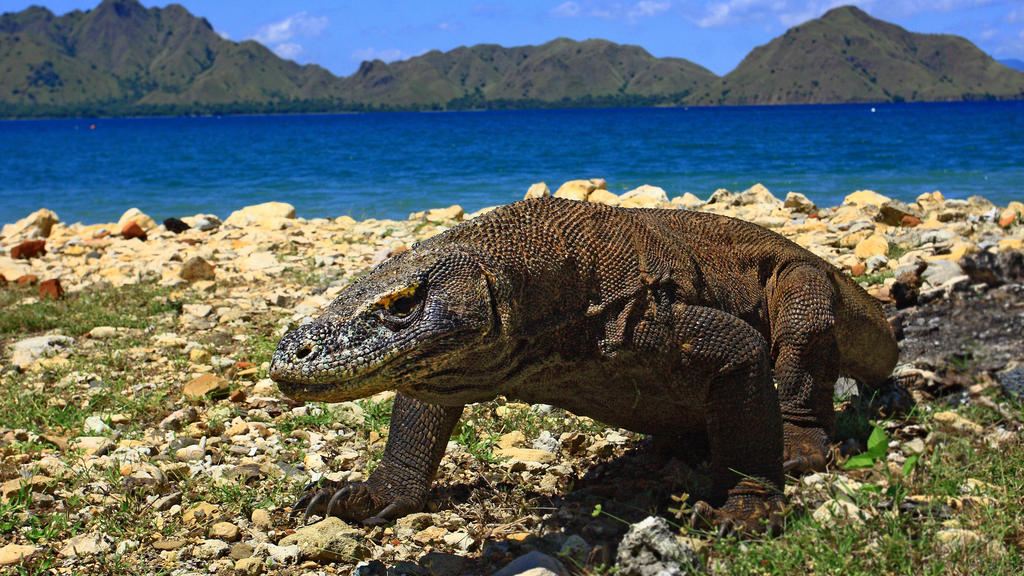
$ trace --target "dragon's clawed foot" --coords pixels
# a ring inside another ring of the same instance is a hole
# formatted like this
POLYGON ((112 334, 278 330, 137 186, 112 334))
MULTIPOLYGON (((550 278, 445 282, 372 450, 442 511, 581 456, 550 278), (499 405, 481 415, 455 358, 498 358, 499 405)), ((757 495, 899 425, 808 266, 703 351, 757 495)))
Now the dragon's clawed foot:
POLYGON ((312 516, 333 516, 349 521, 359 522, 367 526, 376 526, 386 524, 395 519, 420 509, 422 504, 407 497, 390 498, 367 482, 347 482, 325 481, 320 484, 312 483, 306 486, 303 494, 291 509, 290 517, 295 517, 302 512, 304 524, 312 516))
POLYGON ((721 508, 715 508, 704 501, 699 501, 694 505, 690 520, 690 526, 699 530, 713 530, 721 537, 738 537, 742 535, 751 535, 766 534, 774 538, 782 534, 785 522, 785 499, 781 496, 766 499, 742 497, 731 497, 721 508))
POLYGON ((825 470, 826 466, 832 461, 832 444, 829 436, 821 427, 802 427, 784 421, 783 427, 784 435, 784 448, 783 469, 786 474, 798 475, 806 473, 825 470))

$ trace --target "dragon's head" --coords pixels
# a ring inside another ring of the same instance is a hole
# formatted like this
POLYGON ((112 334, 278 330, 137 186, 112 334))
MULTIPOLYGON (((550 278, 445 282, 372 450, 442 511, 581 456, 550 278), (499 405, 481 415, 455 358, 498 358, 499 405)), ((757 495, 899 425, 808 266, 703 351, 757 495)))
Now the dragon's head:
POLYGON ((367 396, 388 389, 408 391, 423 383, 451 378, 473 368, 491 334, 500 329, 492 277, 475 254, 451 249, 425 248, 421 245, 389 259, 345 289, 322 315, 286 334, 279 343, 271 361, 270 374, 287 396, 302 400, 335 402, 367 396))

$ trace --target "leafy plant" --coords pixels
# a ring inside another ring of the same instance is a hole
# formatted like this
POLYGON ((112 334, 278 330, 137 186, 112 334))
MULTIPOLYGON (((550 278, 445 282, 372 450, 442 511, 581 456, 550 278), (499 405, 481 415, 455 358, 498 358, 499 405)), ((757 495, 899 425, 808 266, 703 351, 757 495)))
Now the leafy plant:
POLYGON ((867 441, 867 450, 848 459, 844 465, 844 469, 849 470, 872 468, 879 461, 884 459, 886 455, 888 446, 888 437, 885 431, 880 426, 875 426, 867 441))

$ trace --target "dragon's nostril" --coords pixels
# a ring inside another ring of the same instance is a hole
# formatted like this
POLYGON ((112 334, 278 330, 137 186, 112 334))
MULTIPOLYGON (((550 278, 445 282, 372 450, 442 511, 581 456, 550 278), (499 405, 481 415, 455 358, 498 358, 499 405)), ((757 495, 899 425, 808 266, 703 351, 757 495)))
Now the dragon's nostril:
POLYGON ((307 345, 297 350, 296 355, 297 359, 301 360, 306 358, 312 353, 313 349, 311 345, 307 345))

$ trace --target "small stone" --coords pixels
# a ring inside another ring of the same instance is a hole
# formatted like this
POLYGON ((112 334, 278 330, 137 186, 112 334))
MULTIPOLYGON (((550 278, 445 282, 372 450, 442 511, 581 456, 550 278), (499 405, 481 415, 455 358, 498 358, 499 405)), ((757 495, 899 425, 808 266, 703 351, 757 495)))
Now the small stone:
POLYGON ((203 280, 215 280, 215 274, 214 267, 201 257, 195 256, 185 261, 182 265, 179 274, 181 278, 187 281, 192 282, 203 280))
POLYGON ((152 545, 154 549, 161 551, 170 551, 179 549, 183 547, 187 544, 187 541, 182 539, 172 539, 163 539, 154 541, 152 545))
POLYGON ((199 502, 187 510, 182 516, 182 521, 186 524, 193 525, 207 522, 211 518, 219 514, 220 510, 216 505, 206 502, 199 502))
POLYGON ((540 198, 552 196, 547 184, 543 182, 539 182, 531 185, 528 189, 523 199, 540 198))
POLYGON ((276 563, 284 565, 292 565, 297 564, 301 554, 301 550, 299 544, 285 545, 276 545, 268 543, 262 543, 260 546, 276 563))
POLYGON ((70 448, 77 450, 81 450, 88 456, 102 456, 109 452, 116 445, 108 438, 100 436, 82 436, 73 439, 70 448))
POLYGON ((956 432, 977 435, 984 433, 984 428, 952 411, 942 411, 934 414, 933 419, 936 423, 945 428, 956 432))
POLYGON ((912 228, 917 226, 921 224, 921 219, 915 216, 908 214, 902 216, 900 223, 901 227, 906 228, 912 228))
POLYGON ((586 201, 591 193, 597 188, 590 180, 573 180, 563 183, 555 193, 553 197, 562 198, 580 201, 586 201))
POLYGON ((280 541, 279 546, 298 546, 304 559, 325 562, 364 560, 370 556, 370 550, 363 544, 364 534, 362 530, 353 528, 337 517, 329 517, 319 522, 300 528, 280 541))
POLYGON ((559 560, 535 550, 516 558, 504 567, 493 574, 492 576, 514 576, 524 574, 528 572, 533 576, 569 576, 569 572, 565 568, 559 560), (533 571, 538 569, 542 569, 539 571, 533 571))
POLYGON ((700 571, 698 557, 692 547, 676 538, 674 532, 663 518, 650 516, 639 523, 632 525, 618 546, 617 564, 623 576, 680 576, 700 571))
POLYGON ((876 234, 866 238, 857 244, 854 250, 854 254, 860 259, 865 260, 877 255, 884 255, 888 253, 889 245, 885 237, 876 234))
POLYGON ((194 548, 192 553, 195 558, 206 560, 214 560, 226 555, 230 550, 230 546, 226 543, 220 540, 214 539, 207 539, 194 548))
POLYGON ((122 237, 126 239, 138 239, 142 241, 147 240, 147 234, 137 222, 130 222, 123 227, 121 231, 122 237))
POLYGON ((239 539, 241 532, 239 527, 229 522, 219 522, 210 527, 209 533, 209 537, 230 542, 234 542, 239 539))
POLYGON ((511 448, 518 445, 522 445, 526 439, 524 434, 521 431, 515 430, 514 431, 504 434, 497 440, 496 445, 499 449, 504 449, 511 448))
POLYGON ((854 504, 847 500, 841 500, 829 499, 819 506, 812 514, 813 519, 827 527, 831 527, 844 522, 853 522, 859 524, 863 523, 861 510, 854 504))
POLYGON ((272 525, 270 513, 266 510, 257 508, 252 511, 251 516, 251 521, 256 527, 264 529, 272 527, 272 525))
POLYGON ((804 195, 796 192, 788 192, 784 202, 784 207, 798 213, 810 214, 818 211, 818 207, 804 195))
POLYGON ((39 281, 37 276, 33 274, 24 274, 16 279, 16 283, 20 286, 36 285, 39 281))
POLYGON ((59 551, 60 556, 67 558, 71 558, 87 556, 103 553, 109 550, 111 546, 102 535, 94 533, 83 534, 70 538, 59 551))
POLYGON ((235 564, 235 571, 239 574, 250 576, 258 575, 263 573, 265 566, 265 560, 257 557, 248 557, 237 560, 235 564))
POLYGON ((204 374, 186 383, 183 388, 183 395, 186 400, 193 401, 201 401, 208 395, 214 398, 223 397, 229 393, 230 387, 230 383, 226 380, 218 376, 211 374, 204 374))
POLYGON ((462 221, 464 214, 463 209, 457 205, 453 205, 447 208, 438 208, 425 211, 425 221, 440 224, 456 221, 462 221))
POLYGON ((97 435, 105 434, 111 432, 112 428, 104 422, 102 418, 98 416, 91 416, 86 418, 84 425, 84 431, 90 434, 97 435))
POLYGON ((179 234, 191 228, 187 223, 177 218, 172 217, 164 220, 163 222, 164 228, 175 234, 179 234))
POLYGON ((867 269, 867 266, 863 263, 857 263, 850 266, 850 275, 855 278, 863 276, 867 269))
POLYGON ((234 544, 231 548, 229 555, 233 560, 239 560, 251 557, 254 552, 253 546, 245 542, 239 542, 234 544))
POLYGON ((448 534, 448 530, 440 526, 429 526, 411 536, 414 542, 425 545, 434 542, 443 541, 444 536, 448 534))
POLYGON ((197 444, 183 447, 179 449, 175 452, 175 458, 181 461, 195 461, 202 460, 205 455, 205 449, 201 446, 197 444))
POLYGON ((495 451, 499 456, 522 462, 531 462, 545 464, 552 462, 556 459, 556 455, 545 450, 509 447, 511 448, 501 448, 495 451))
POLYGON ((48 335, 29 338, 15 342, 10 346, 11 356, 11 364, 22 370, 27 369, 32 363, 41 358, 53 355, 68 349, 74 344, 75 340, 69 336, 59 335, 48 335))
POLYGON ((21 243, 10 249, 10 257, 13 259, 28 259, 37 258, 46 254, 46 240, 29 240, 21 243))
POLYGON ((38 547, 27 545, 7 544, 0 549, 0 566, 16 564, 30 560, 37 551, 38 547))
POLYGON ((103 340, 111 338, 117 335, 117 329, 110 326, 98 326, 91 329, 86 335, 90 338, 99 340, 103 340))
POLYGON ((630 200, 638 200, 643 199, 647 202, 640 201, 645 204, 654 203, 668 203, 669 199, 665 190, 659 187, 645 184, 626 192, 619 198, 623 201, 630 200))
POLYGON ((182 492, 177 491, 156 499, 153 503, 153 509, 161 512, 169 510, 172 507, 176 505, 180 505, 182 500, 182 492))
POLYGON ((39 285, 39 298, 42 300, 49 299, 58 300, 63 298, 65 294, 64 290, 59 279, 54 278, 43 281, 39 285))

